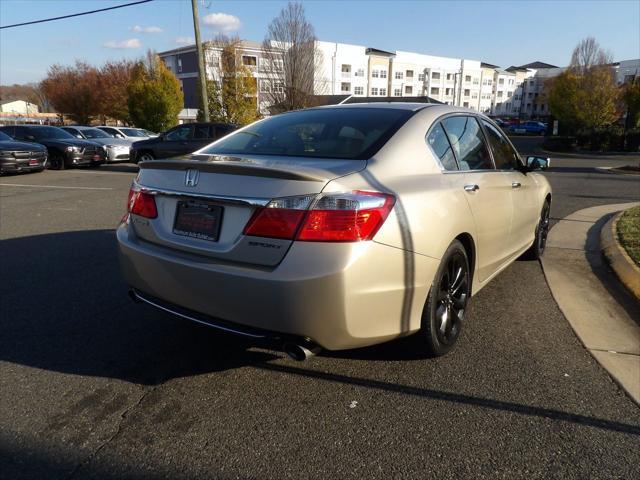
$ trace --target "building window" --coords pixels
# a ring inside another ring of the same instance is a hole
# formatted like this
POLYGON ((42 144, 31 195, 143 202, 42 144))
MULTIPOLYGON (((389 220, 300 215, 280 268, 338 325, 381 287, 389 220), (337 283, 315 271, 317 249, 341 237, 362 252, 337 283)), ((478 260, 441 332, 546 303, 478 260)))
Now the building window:
POLYGON ((395 88, 394 91, 394 96, 398 97, 401 96, 402 96, 402 89, 400 88, 395 88))
POLYGON ((372 69, 371 76, 373 78, 379 78, 380 76, 380 71, 378 69, 374 69, 373 71, 372 69))
POLYGON ((271 92, 271 82, 270 82, 267 80, 260 80, 259 85, 261 94, 262 93, 267 93, 271 92))
POLYGON ((378 90, 380 90, 376 87, 372 87, 371 90, 371 96, 377 96, 378 94, 378 90))
POLYGON ((380 88, 380 96, 386 96, 387 94, 387 89, 385 88, 380 88))
POLYGON ((412 70, 408 70, 407 69, 406 74, 407 79, 412 79, 414 75, 414 71, 412 70))
POLYGON ((342 82, 341 85, 341 92, 344 93, 350 93, 351 89, 351 84, 347 82, 342 82))
POLYGON ((341 68, 341 72, 350 74, 351 72, 351 65, 346 64, 342 64, 341 68))
POLYGON ((448 96, 452 95, 452 93, 453 89, 451 88, 446 88, 445 91, 445 95, 448 96))
POLYGON ((431 75, 432 80, 440 80, 441 76, 442 75, 438 72, 433 72, 431 75))
POLYGON ((360 68, 356 70, 354 75, 357 77, 364 77, 364 69, 362 68, 360 68))
POLYGON ((453 74, 449 73, 447 74, 446 75, 446 80, 449 81, 453 80, 453 74))
POLYGON ((380 78, 387 78, 387 70, 381 69, 380 72, 380 78))
POLYGON ((502 91, 498 91, 497 94, 497 98, 502 98, 503 94, 503 92, 502 91))
POLYGON ((502 78, 498 80, 498 85, 504 85, 504 79, 502 78))
POLYGON ((468 108, 469 106, 469 102, 463 102, 463 107, 468 108))
POLYGON ((242 61, 243 65, 248 66, 256 66, 257 64, 257 57, 255 56, 243 55, 242 57, 242 61))
POLYGON ((422 82, 425 81, 425 74, 423 73, 419 74, 418 75, 418 81, 422 82))
POLYGON ((478 93, 476 92, 474 92, 471 97, 473 99, 477 99, 478 97, 478 93))
POLYGON ((430 92, 431 95, 439 95, 439 88, 437 87, 431 87, 430 92))
POLYGON ((182 62, 181 58, 178 58, 177 61, 177 69, 178 73, 182 72, 182 62))
POLYGON ((363 87, 361 86, 358 86, 354 87, 354 94, 357 95, 362 95, 364 94, 363 87))
POLYGON ((284 84, 281 82, 275 82, 273 86, 273 92, 276 93, 284 93, 284 84))
POLYGON ((412 86, 405 86, 405 94, 407 95, 411 95, 413 94, 413 90, 412 86))
POLYGON ((470 75, 466 75, 465 78, 465 82, 467 83, 471 82, 472 77, 470 75))
POLYGON ((464 95, 465 97, 469 97, 470 95, 470 89, 465 89, 464 91, 464 95))
POLYGON ((473 85, 479 85, 479 79, 477 78, 473 78, 473 85))
POLYGON ((403 72, 397 71, 396 71, 394 75, 394 78, 397 79, 403 79, 403 72))
POLYGON ((513 93, 513 92, 508 91, 507 94, 507 98, 511 98, 513 93))

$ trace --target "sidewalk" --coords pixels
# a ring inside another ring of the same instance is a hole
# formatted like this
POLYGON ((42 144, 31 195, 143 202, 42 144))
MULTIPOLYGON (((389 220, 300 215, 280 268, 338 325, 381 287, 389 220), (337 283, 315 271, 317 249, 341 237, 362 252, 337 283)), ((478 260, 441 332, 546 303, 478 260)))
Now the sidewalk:
POLYGON ((613 213, 631 207, 634 203, 593 207, 575 212, 560 221, 550 230, 546 250, 541 262, 551 291, 561 310, 584 345, 597 360, 635 401, 640 405, 640 324, 633 319, 640 319, 640 306, 617 281, 602 257, 600 246, 600 230, 613 213))

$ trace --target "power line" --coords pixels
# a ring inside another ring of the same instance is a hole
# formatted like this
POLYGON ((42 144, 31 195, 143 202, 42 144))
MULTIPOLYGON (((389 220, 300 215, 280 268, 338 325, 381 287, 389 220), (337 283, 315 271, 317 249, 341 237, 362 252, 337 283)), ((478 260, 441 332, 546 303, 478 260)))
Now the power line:
POLYGON ((147 3, 154 0, 141 0, 126 4, 114 6, 106 8, 73 14, 62 16, 38 20, 3 26, 0 26, 0 29, 5 29, 34 24, 47 22, 80 16, 107 11, 140 4, 147 3))

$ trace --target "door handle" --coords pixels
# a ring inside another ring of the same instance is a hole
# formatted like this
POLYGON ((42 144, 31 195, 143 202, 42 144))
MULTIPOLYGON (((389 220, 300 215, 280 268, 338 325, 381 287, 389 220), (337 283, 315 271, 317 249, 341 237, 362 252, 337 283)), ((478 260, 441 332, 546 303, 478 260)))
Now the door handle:
POLYGON ((468 192, 473 192, 479 190, 479 186, 476 184, 469 184, 464 186, 464 190, 468 192))
POLYGON ((521 187, 521 183, 519 182, 512 182, 511 186, 513 187, 511 188, 517 189, 515 188, 519 188, 521 187))

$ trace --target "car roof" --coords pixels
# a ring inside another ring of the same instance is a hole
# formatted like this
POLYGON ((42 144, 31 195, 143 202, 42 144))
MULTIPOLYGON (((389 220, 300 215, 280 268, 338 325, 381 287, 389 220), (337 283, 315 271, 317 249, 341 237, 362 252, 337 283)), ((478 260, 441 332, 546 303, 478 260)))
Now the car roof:
POLYGON ((415 102, 393 102, 376 102, 362 103, 342 104, 321 106, 310 108, 314 109, 380 109, 403 110, 416 111, 436 106, 441 106, 441 104, 430 104, 415 102))

